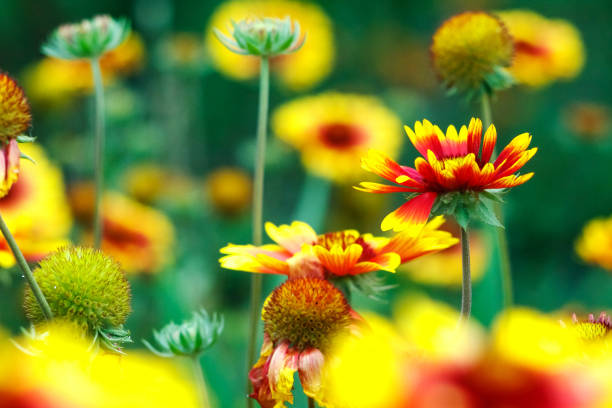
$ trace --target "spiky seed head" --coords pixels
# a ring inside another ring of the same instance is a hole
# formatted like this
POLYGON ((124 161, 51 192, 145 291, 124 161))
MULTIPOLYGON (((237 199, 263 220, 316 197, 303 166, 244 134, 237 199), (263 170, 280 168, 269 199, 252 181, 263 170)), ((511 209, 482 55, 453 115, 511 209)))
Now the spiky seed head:
MULTIPOLYGON (((64 319, 75 323, 92 335, 103 329, 119 328, 125 322, 130 312, 130 286, 118 263, 101 251, 86 247, 75 246, 61 248, 41 261, 39 267, 34 270, 34 276, 47 300, 55 318, 64 319)), ((31 290, 28 286, 25 291, 24 308, 28 319, 35 324, 44 321, 44 316, 31 290)))
POLYGON ((26 131, 30 126, 32 118, 28 101, 21 87, 19 87, 15 80, 5 74, 0 73, 0 142, 7 143, 10 139, 15 139, 26 131))

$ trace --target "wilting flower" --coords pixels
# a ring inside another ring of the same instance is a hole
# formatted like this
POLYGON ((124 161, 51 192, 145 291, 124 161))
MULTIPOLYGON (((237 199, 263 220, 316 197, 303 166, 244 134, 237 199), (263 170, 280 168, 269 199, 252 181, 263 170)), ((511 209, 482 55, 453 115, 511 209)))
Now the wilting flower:
MULTIPOLYGON (((34 160, 37 164, 27 161, 22 163, 18 179, 6 196, 0 198, 0 212, 26 259, 31 262, 37 262, 56 249, 67 244, 72 222, 70 211, 60 168, 49 162, 42 148, 34 144, 25 144, 20 147, 23 152, 34 160)), ((0 236, 0 267, 11 267, 16 263, 12 252, 4 238, 0 236)))
MULTIPOLYGON (((59 102, 63 102, 77 95, 93 91, 93 81, 90 64, 83 60, 66 60, 50 57, 45 57, 34 65, 27 68, 24 73, 24 86, 33 102, 54 104, 59 102)), ((140 36, 135 33, 131 33, 124 42, 115 49, 104 54, 100 59, 100 63, 103 79, 107 83, 112 82, 121 77, 136 72, 141 69, 144 63, 145 54, 144 43, 140 36)))
POLYGON ((250 371, 249 378, 254 387, 251 397, 257 400, 263 408, 282 407, 285 401, 293 403, 292 394, 294 375, 297 372, 305 394, 322 404, 324 400, 325 388, 321 378, 326 360, 326 354, 333 338, 342 333, 358 332, 361 319, 352 309, 341 292, 326 280, 308 277, 289 280, 277 287, 265 301, 262 312, 262 319, 264 323, 264 342, 262 346, 260 358, 250 371))
POLYGON ((120 19, 116 20, 107 15, 100 15, 88 20, 83 20, 79 23, 66 24, 61 26, 54 31, 42 48, 44 54, 57 58, 70 60, 75 59, 93 59, 101 57, 103 54, 116 48, 126 39, 130 32, 130 27, 127 19, 120 19))
MULTIPOLYGON (((42 260, 33 273, 56 319, 64 319, 73 323, 89 335, 98 337, 102 344, 113 350, 119 350, 119 342, 129 341, 129 333, 121 329, 131 311, 130 302, 130 288, 124 273, 113 259, 98 250, 85 247, 64 247, 42 260)), ((24 309, 29 320, 36 324, 46 321, 44 315, 32 291, 28 285, 24 299, 24 309)))
POLYGON ((571 23, 560 19, 548 19, 534 12, 526 10, 512 10, 497 13, 506 26, 514 39, 515 55, 510 71, 517 81, 527 85, 536 87, 545 85, 556 80, 570 80, 579 74, 585 62, 585 55, 584 46, 579 32, 571 23))
POLYGON ((612 271, 612 251, 609 250, 612 248, 612 217, 606 218, 596 218, 588 222, 583 229, 581 236, 576 240, 575 247, 576 252, 581 259, 587 263, 597 265, 607 270, 612 271))
POLYGON ((243 170, 239 168, 229 167, 223 167, 214 170, 207 175, 204 185, 207 199, 211 202, 214 208, 219 212, 226 215, 235 215, 239 214, 251 204, 252 196, 252 178, 243 170))
POLYGON ((176 405, 188 408, 199 407, 195 387, 174 364, 135 350, 126 355, 116 355, 90 350, 91 338, 84 337, 82 332, 69 324, 55 322, 39 328, 41 333, 34 336, 25 335, 10 341, 5 336, 0 337, 0 407, 23 408, 66 408, 70 407, 89 408, 158 408, 176 405))
POLYGON ((494 15, 483 12, 465 12, 454 16, 444 22, 437 30, 433 37, 431 48, 431 53, 433 65, 437 74, 446 87, 460 91, 465 91, 471 96, 487 91, 504 88, 511 84, 511 80, 504 68, 510 65, 513 54, 513 45, 512 38, 502 21, 494 15))
MULTIPOLYGON (((460 286, 462 281, 461 256, 461 246, 455 245, 434 254, 414 260, 398 269, 399 272, 406 273, 414 281, 429 285, 444 286, 460 286)), ((490 251, 486 236, 481 230, 473 228, 470 232, 470 253, 471 277, 473 282, 480 280, 484 274, 489 260, 489 255, 490 251)), ((459 226, 449 219, 439 228, 442 230, 450 230, 454 237, 459 235, 459 226)))
MULTIPOLYGON (((174 244, 174 228, 169 219, 161 212, 132 200, 125 196, 115 192, 105 192, 103 199, 103 225, 102 250, 117 260, 128 274, 134 274, 141 273, 150 274, 158 272, 172 260, 172 248, 174 244)), ((70 193, 71 204, 76 217, 90 226, 93 213, 93 186, 89 184, 81 184, 74 187, 70 193)), ((88 232, 85 238, 85 242, 90 242, 93 236, 88 232)))
POLYGON ((271 121, 274 134, 300 151, 304 166, 313 173, 340 183, 353 182, 359 175, 357 164, 369 148, 379 149, 392 157, 397 157, 402 140, 398 132, 400 120, 375 97, 362 95, 331 92, 315 96, 303 97, 283 105, 274 112, 271 121))
POLYGON ((285 274, 291 279, 306 276, 325 278, 334 278, 349 277, 379 270, 394 272, 399 265, 426 254, 438 251, 450 247, 458 242, 450 233, 436 229, 441 223, 439 219, 435 219, 421 231, 408 231, 398 234, 391 238, 375 237, 370 234, 361 234, 355 230, 346 230, 319 235, 306 223, 295 221, 290 225, 275 226, 269 222, 265 225, 266 233, 277 244, 270 244, 259 247, 251 245, 229 245, 221 249, 221 253, 227 254, 219 260, 223 268, 259 273, 285 274))
POLYGON ((609 106, 603 104, 592 102, 575 102, 568 106, 563 113, 565 124, 570 131, 588 141, 595 141, 604 138, 609 132, 612 125, 612 120, 609 106))
POLYGON ((371 149, 362 160, 362 168, 397 184, 396 186, 367 182, 362 182, 357 189, 365 192, 378 193, 404 192, 411 194, 411 199, 383 219, 381 229, 401 231, 413 225, 423 225, 428 219, 434 206, 442 212, 455 215, 458 223, 464 228, 470 217, 477 216, 486 222, 495 225, 500 224, 481 198, 496 199, 491 193, 497 190, 511 188, 524 183, 532 177, 533 172, 521 176, 514 174, 536 153, 537 148, 527 149, 531 140, 531 135, 524 133, 514 138, 501 152, 493 163, 490 162, 497 139, 496 129, 492 124, 482 139, 482 121, 472 118, 468 128, 463 125, 458 133, 453 125, 448 127, 446 134, 426 120, 415 123, 414 131, 405 125, 405 129, 412 143, 422 156, 415 159, 415 168, 402 166, 380 152, 371 149))
POLYGON ((293 21, 298 21, 302 32, 307 34, 307 40, 299 52, 281 56, 271 59, 271 70, 277 74, 284 85, 291 89, 298 90, 309 88, 320 82, 331 70, 334 57, 334 41, 331 21, 317 5, 308 3, 293 1, 265 0, 249 1, 238 0, 223 3, 219 6, 210 19, 206 33, 206 46, 215 67, 221 72, 229 77, 242 80, 256 77, 259 72, 259 61, 257 57, 239 55, 228 50, 215 36, 213 29, 218 28, 224 29, 232 21, 238 21, 250 18, 275 18, 282 19, 289 15, 293 21))

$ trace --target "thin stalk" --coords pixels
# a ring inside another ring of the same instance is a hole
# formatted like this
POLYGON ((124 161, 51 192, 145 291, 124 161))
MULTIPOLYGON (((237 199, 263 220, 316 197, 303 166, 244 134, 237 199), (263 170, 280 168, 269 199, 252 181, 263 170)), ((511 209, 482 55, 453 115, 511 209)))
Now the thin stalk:
POLYGON ((315 402, 313 398, 309 397, 308 398, 308 408, 315 408, 315 402))
POLYGON ((50 307, 42 291, 37 283, 33 274, 29 266, 9 229, 1 215, 0 216, 0 229, 6 240, 13 254, 25 277, 28 282, 35 297, 40 306, 44 316, 47 320, 51 320, 53 317, 50 307))
POLYGON ((467 321, 469 318, 471 312, 472 298, 472 287, 471 278, 470 259, 469 236, 466 228, 461 228, 461 238, 462 260, 462 272, 463 276, 462 283, 462 293, 461 316, 462 320, 467 321))
MULTIPOLYGON (((504 308, 509 308, 513 303, 513 288, 511 266, 506 231, 504 228, 496 228, 497 242, 499 250, 500 265, 500 276, 502 285, 504 308)), ((483 128, 487 129, 492 122, 492 118, 490 98, 488 93, 484 91, 481 102, 483 122, 483 128)), ((500 203, 496 202, 492 206, 498 219, 503 223, 503 211, 500 203)), ((494 150, 494 156, 498 153, 494 150)))
POLYGON ((104 89, 99 59, 95 58, 90 60, 93 76, 95 95, 95 175, 95 198, 93 228, 94 234, 94 248, 100 248, 103 233, 102 212, 102 201, 104 178, 104 158, 105 136, 104 109, 104 89))
MULTIPOLYGON (((256 142, 255 168, 253 198, 253 210, 252 239, 253 245, 262 245, 263 213, 264 180, 265 160, 267 127, 269 96, 269 60, 265 57, 261 57, 260 74, 259 103, 256 142)), ((251 280, 250 325, 249 332, 247 362, 249 370, 255 360, 255 347, 262 291, 262 278, 261 274, 253 273, 251 280)), ((251 386, 250 382, 247 378, 247 394, 250 394, 251 386)), ((254 402, 249 398, 247 401, 247 406, 252 408, 254 402)))
POLYGON ((194 374, 196 384, 196 388, 201 408, 210 408, 210 400, 208 394, 206 383, 200 363, 198 356, 191 357, 194 374))

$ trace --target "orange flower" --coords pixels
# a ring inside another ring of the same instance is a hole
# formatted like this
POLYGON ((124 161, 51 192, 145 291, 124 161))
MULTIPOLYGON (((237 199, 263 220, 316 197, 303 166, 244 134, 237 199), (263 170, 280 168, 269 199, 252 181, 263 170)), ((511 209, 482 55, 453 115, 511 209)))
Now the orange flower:
POLYGON ((325 396, 322 375, 324 371, 325 355, 333 338, 338 334, 359 332, 359 324, 362 320, 352 309, 341 292, 326 280, 317 278, 299 278, 287 281, 274 290, 264 303, 262 314, 264 325, 264 341, 259 359, 249 373, 249 379, 253 385, 253 392, 250 396, 258 401, 262 408, 282 407, 286 401, 293 403, 292 392, 295 372, 297 372, 305 394, 323 405, 325 396))
POLYGON ((229 245, 221 249, 221 253, 227 254, 220 259, 221 266, 228 269, 259 273, 283 274, 291 278, 310 276, 323 278, 352 276, 380 270, 394 272, 399 265, 426 254, 442 250, 459 242, 450 233, 436 229, 443 221, 442 217, 433 220, 420 231, 412 230, 406 231, 391 238, 375 237, 370 234, 361 234, 355 230, 346 230, 319 235, 306 223, 295 221, 290 225, 282 225, 278 227, 268 222, 265 227, 268 235, 276 243, 258 247, 251 245, 229 245))
POLYGON ((533 172, 520 176, 515 174, 536 152, 537 148, 527 149, 531 140, 531 135, 524 133, 514 138, 502 151, 493 163, 490 162, 496 143, 497 135, 495 127, 491 125, 482 139, 482 121, 472 118, 468 128, 463 125, 458 133, 453 125, 448 127, 446 134, 426 120, 415 123, 414 131, 405 125, 405 129, 412 143, 422 156, 415 160, 415 168, 400 165, 380 152, 371 149, 362 160, 362 168, 399 185, 394 186, 362 181, 357 189, 365 192, 378 193, 405 192, 413 195, 405 204, 386 216, 381 225, 382 230, 403 231, 411 225, 419 226, 426 223, 437 200, 444 200, 447 193, 475 193, 476 200, 480 192, 514 187, 524 183, 532 177, 533 172))

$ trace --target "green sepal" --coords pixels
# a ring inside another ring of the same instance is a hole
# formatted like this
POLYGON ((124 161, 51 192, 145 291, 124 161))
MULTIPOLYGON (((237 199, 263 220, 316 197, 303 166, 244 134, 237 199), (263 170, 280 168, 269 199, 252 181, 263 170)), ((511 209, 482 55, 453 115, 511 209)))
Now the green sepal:
POLYGON ((376 275, 376 273, 363 273, 365 274, 352 275, 340 277, 332 279, 333 284, 340 289, 349 300, 352 292, 356 291, 371 299, 382 302, 383 300, 380 295, 391 289, 395 288, 398 285, 387 285, 384 278, 376 275))
POLYGON ((492 204, 494 202, 503 202, 501 196, 504 190, 494 191, 473 191, 455 192, 439 194, 432 208, 432 215, 445 215, 454 217, 458 224, 464 229, 468 227, 471 222, 478 221, 494 226, 503 228, 503 226, 495 214, 492 204))
POLYGON ((35 160, 28 155, 23 152, 20 151, 20 159, 24 159, 29 161, 33 163, 33 164, 37 164, 35 160))
POLYGON ((98 328, 95 334, 94 343, 97 339, 98 344, 104 348, 119 354, 126 354, 122 349, 123 344, 133 342, 130 336, 130 332, 122 326, 118 327, 104 328, 98 328))
POLYGON ((36 139, 36 137, 34 136, 24 135, 20 135, 16 137, 18 143, 30 143, 35 141, 36 139))

